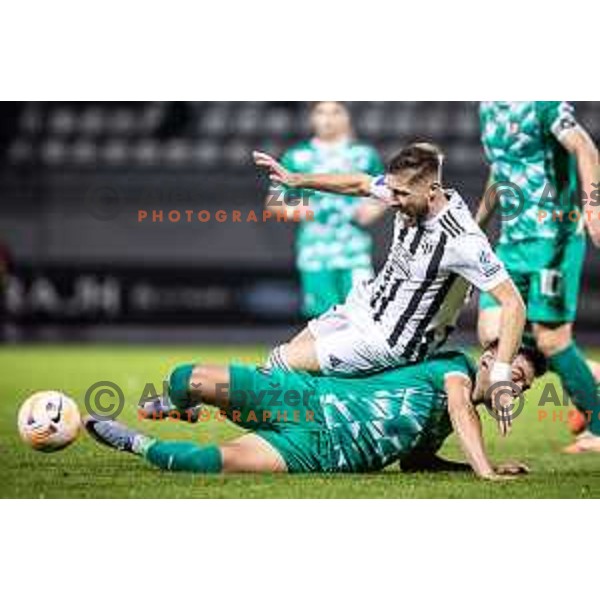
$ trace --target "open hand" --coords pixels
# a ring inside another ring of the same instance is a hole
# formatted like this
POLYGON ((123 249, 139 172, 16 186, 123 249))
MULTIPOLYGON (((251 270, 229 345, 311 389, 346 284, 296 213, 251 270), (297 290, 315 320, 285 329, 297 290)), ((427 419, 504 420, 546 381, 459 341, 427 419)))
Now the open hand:
POLYGON ((273 157, 265 153, 257 151, 253 151, 253 160, 257 167, 265 169, 269 172, 269 177, 274 184, 280 185, 284 185, 288 187, 295 187, 295 176, 286 169, 273 157))
POLYGON ((495 415, 498 426, 499 432, 502 437, 506 437, 512 432, 513 418, 513 412, 516 405, 515 392, 511 387, 507 386, 498 385, 492 391, 490 400, 492 409, 495 415))

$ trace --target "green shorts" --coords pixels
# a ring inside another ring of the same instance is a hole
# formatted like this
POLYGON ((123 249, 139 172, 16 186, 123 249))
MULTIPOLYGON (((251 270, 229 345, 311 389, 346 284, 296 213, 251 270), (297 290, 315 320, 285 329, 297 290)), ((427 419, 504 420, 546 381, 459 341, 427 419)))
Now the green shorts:
POLYGON ((230 372, 229 404, 225 415, 231 422, 259 436, 269 443, 281 456, 285 462, 290 473, 303 473, 330 472, 334 470, 331 438, 325 426, 325 420, 318 394, 313 384, 314 378, 302 374, 288 373, 241 365, 231 365, 230 372))
MULTIPOLYGON (((536 240, 510 244, 500 244, 496 249, 497 255, 504 263, 507 270, 521 294, 527 307, 527 318, 530 323, 550 323, 555 324, 574 323, 576 319, 582 272, 586 247, 585 235, 576 234, 569 236, 562 244, 554 240, 536 240)), ((496 307, 498 303, 488 294, 482 294, 480 304, 482 310, 496 307)))
POLYGON ((300 270, 303 299, 303 313, 305 317, 310 318, 321 316, 333 307, 344 303, 353 286, 359 281, 369 279, 373 274, 371 269, 359 268, 355 269, 340 269, 313 271, 300 270))

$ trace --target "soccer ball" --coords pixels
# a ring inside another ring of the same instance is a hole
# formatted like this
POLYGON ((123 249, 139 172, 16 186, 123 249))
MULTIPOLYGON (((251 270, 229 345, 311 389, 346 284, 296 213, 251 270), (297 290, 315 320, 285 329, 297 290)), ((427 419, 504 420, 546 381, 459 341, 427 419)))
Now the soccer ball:
POLYGON ((72 399, 60 392, 54 391, 37 392, 27 399, 21 407, 18 416, 18 430, 23 441, 35 450, 43 452, 53 452, 63 449, 75 441, 79 433, 81 420, 79 410, 76 404, 72 399))

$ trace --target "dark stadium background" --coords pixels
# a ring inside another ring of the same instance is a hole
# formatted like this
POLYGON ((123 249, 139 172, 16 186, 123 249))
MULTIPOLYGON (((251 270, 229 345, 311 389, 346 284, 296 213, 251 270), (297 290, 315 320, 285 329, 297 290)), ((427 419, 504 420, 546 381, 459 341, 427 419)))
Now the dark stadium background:
MULTIPOLYGON (((291 328, 298 326, 298 294, 293 258, 294 226, 274 223, 220 223, 213 217, 217 210, 262 211, 267 183, 251 164, 251 150, 260 149, 276 154, 308 135, 305 102, 5 102, 0 105, 0 263, 5 274, 2 337, 8 342, 37 340, 62 341, 270 342, 288 336, 291 328), (207 210, 213 214, 211 222, 169 223, 167 213, 207 210), (164 223, 138 222, 138 210, 163 210, 164 223)), ((484 187, 487 174, 479 141, 477 103, 417 102, 350 102, 358 137, 375 144, 385 158, 408 141, 429 139, 443 146, 447 156, 446 183, 458 188, 474 207, 484 187)), ((589 249, 584 279, 578 335, 588 338, 600 319, 600 291, 598 284, 600 252, 589 249)), ((580 120, 600 142, 600 102, 575 103, 580 120)), ((391 219, 375 227, 379 264, 388 249, 391 219)), ((462 336, 473 340, 474 303, 463 318, 462 336)))

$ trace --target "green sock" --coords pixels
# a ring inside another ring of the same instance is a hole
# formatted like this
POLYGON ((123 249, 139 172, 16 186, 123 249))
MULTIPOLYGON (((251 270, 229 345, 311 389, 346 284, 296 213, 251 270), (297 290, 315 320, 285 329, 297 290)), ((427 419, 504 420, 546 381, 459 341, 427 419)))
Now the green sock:
POLYGON ((584 413, 591 413, 591 418, 588 429, 595 435, 600 435, 600 419, 598 414, 600 406, 596 381, 583 355, 576 345, 573 344, 565 350, 550 358, 549 362, 551 370, 558 374, 566 391, 577 409, 584 413))
POLYGON ((220 449, 216 446, 201 446, 192 442, 166 442, 156 441, 145 449, 144 456, 152 464, 164 470, 176 472, 186 472, 212 474, 221 473, 223 468, 222 455, 220 449))
POLYGON ((184 410, 190 408, 192 404, 189 395, 190 382, 195 366, 192 364, 182 364, 173 369, 168 377, 169 397, 170 402, 173 407, 184 410))

